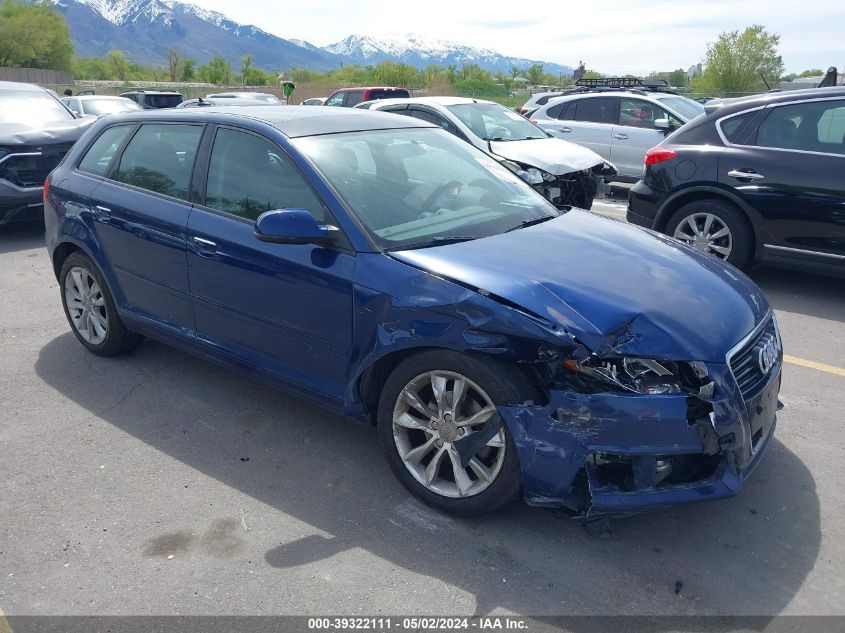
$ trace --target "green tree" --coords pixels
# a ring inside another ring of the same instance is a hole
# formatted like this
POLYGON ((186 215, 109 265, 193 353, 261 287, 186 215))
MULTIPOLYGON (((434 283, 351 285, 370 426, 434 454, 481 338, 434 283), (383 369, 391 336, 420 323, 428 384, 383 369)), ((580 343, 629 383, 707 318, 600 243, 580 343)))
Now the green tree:
POLYGON ((685 87, 688 82, 687 74, 684 70, 679 68, 669 73, 667 80, 671 86, 678 87, 685 87))
POLYGON ((526 77, 531 85, 538 85, 542 84, 543 80, 544 72, 542 64, 534 64, 526 70, 526 77))
POLYGON ((217 56, 207 63, 199 67, 198 72, 199 77, 202 82, 218 85, 228 85, 232 83, 232 71, 229 62, 223 57, 217 56))
MULTIPOLYGON (((245 54, 240 58, 241 66, 241 72, 240 76, 242 85, 247 85, 248 74, 252 66, 253 58, 251 54, 245 54)), ((257 85, 251 83, 248 85, 257 85)))
POLYGON ((168 66, 170 78, 172 82, 176 82, 178 80, 180 68, 182 60, 178 49, 172 47, 167 50, 168 66))
POLYGON ((41 68, 65 71, 71 71, 73 67, 73 48, 65 19, 49 3, 24 4, 15 0, 5 0, 0 7, 0 66, 41 68))
POLYGON ((797 77, 810 77, 821 76, 825 75, 825 71, 818 69, 809 69, 800 73, 797 77))
POLYGON ((111 67, 116 78, 124 82, 128 80, 130 72, 130 64, 126 58, 125 54, 121 51, 117 50, 112 50, 107 53, 107 60, 111 67))
POLYGON ((180 76, 181 81, 190 82, 195 78, 196 70, 196 62, 190 59, 186 59, 182 61, 182 66, 180 76))
POLYGON ((783 62, 777 51, 780 39, 778 35, 769 33, 761 25, 753 25, 741 32, 737 30, 720 34, 716 42, 708 45, 703 74, 693 81, 693 91, 729 95, 758 92, 766 88, 766 81, 773 82, 783 75, 783 62))

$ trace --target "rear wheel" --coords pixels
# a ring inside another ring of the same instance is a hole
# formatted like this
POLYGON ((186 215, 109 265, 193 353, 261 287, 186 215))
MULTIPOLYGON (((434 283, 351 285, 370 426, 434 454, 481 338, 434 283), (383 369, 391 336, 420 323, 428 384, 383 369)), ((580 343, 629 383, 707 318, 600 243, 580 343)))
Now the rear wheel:
POLYGON ((472 358, 451 352, 432 351, 420 354, 400 364, 388 378, 380 400, 378 420, 381 439, 392 470, 409 491, 425 503, 454 514, 475 515, 491 511, 512 501, 519 495, 521 480, 516 448, 504 423, 496 410, 496 404, 517 402, 517 388, 485 364, 472 358))
POLYGON ((112 295, 98 268, 87 256, 79 252, 74 252, 64 262, 59 276, 63 308, 72 330, 76 337, 89 351, 102 356, 112 356, 127 352, 135 348, 144 338, 127 330, 119 317, 112 295))
POLYGON ((681 241, 702 251, 716 256, 740 268, 747 266, 751 258, 753 239, 751 232, 743 216, 731 204, 715 199, 702 199, 685 204, 671 217, 666 227, 666 233, 681 241))

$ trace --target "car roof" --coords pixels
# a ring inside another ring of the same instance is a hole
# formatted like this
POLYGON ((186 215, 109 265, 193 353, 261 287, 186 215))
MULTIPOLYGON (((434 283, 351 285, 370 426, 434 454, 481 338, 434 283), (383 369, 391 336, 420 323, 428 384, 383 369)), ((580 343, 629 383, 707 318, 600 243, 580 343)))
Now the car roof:
POLYGON ((124 113, 117 116, 124 121, 173 121, 181 118, 194 121, 220 123, 231 123, 233 118, 266 123, 291 138, 359 131, 405 128, 439 128, 439 126, 411 117, 401 117, 388 113, 348 108, 316 108, 312 106, 276 106, 263 104, 247 108, 234 108, 227 106, 196 108, 173 108, 161 110, 124 113))
POLYGON ((492 101, 464 97, 444 96, 430 96, 428 97, 413 97, 407 98, 385 99, 373 101, 380 108, 386 105, 397 104, 409 104, 432 105, 446 106, 470 104, 496 104, 492 101))
POLYGON ((11 90, 29 92, 47 92, 44 88, 34 84, 5 81, 0 81, 0 90, 11 90))
POLYGON ((121 95, 126 94, 138 94, 161 95, 168 95, 166 96, 175 95, 182 96, 180 92, 174 91, 160 91, 154 90, 136 89, 122 92, 121 95))
POLYGON ((386 86, 363 86, 361 87, 355 87, 341 88, 334 91, 335 93, 362 90, 385 90, 389 91, 400 90, 407 90, 407 89, 398 87, 386 86))
POLYGON ((62 99, 73 99, 90 100, 95 99, 120 100, 126 100, 130 101, 126 97, 111 95, 98 95, 68 95, 62 96, 62 99))
POLYGON ((804 100, 837 97, 845 97, 845 86, 835 86, 837 87, 813 88, 794 90, 786 90, 728 99, 715 99, 704 104, 705 110, 708 116, 715 113, 721 116, 755 107, 787 102, 804 100))

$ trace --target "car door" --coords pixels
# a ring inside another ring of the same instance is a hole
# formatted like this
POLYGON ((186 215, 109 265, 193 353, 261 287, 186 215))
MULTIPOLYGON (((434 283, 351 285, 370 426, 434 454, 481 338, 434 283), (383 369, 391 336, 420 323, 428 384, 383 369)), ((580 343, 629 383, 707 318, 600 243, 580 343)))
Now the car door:
POLYGON ((353 107, 364 100, 364 92, 361 90, 354 90, 346 92, 346 98, 343 104, 346 107, 353 107))
POLYGON ((655 121, 661 119, 670 119, 670 124, 679 127, 682 123, 658 105, 646 100, 632 97, 622 97, 620 100, 619 117, 611 132, 611 150, 610 159, 623 176, 637 178, 642 175, 644 158, 647 151, 664 140, 666 136, 666 130, 655 128, 655 121))
POLYGON ((275 244, 258 241, 254 235, 255 220, 266 210, 296 208, 309 210, 320 223, 333 223, 327 209, 288 155, 276 143, 249 131, 233 127, 217 127, 209 141, 207 167, 202 166, 204 201, 195 207, 189 222, 188 268, 196 319, 198 340, 217 353, 246 364, 259 372, 342 399, 351 347, 353 303, 352 282, 356 257, 341 241, 334 246, 306 244, 275 244))
POLYGON ((719 160, 719 181, 735 188, 746 202, 755 208, 762 218, 762 236, 766 255, 845 265, 845 119, 845 98, 814 100, 771 106, 757 124, 724 153, 719 160))
POLYGON ((139 125, 124 147, 92 194, 95 202, 91 224, 116 278, 122 307, 133 318, 176 336, 194 332, 193 308, 189 297, 186 257, 186 230, 191 209, 190 190, 193 165, 204 125, 157 123, 139 125))
POLYGON ((559 125, 549 130, 556 137, 587 147, 606 159, 610 160, 611 150, 611 136, 614 125, 617 119, 618 97, 594 96, 586 96, 578 99, 574 99, 563 115, 565 119, 561 120, 559 125))

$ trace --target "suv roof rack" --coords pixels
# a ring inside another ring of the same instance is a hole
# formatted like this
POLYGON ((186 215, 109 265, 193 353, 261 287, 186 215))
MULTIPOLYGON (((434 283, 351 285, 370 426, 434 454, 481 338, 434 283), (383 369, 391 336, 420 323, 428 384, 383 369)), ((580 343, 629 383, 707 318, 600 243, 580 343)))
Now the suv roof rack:
POLYGON ((678 94, 664 79, 642 79, 634 77, 603 77, 601 78, 583 78, 577 81, 574 88, 567 92, 580 92, 623 91, 644 94, 648 92, 661 92, 673 94, 678 94))

